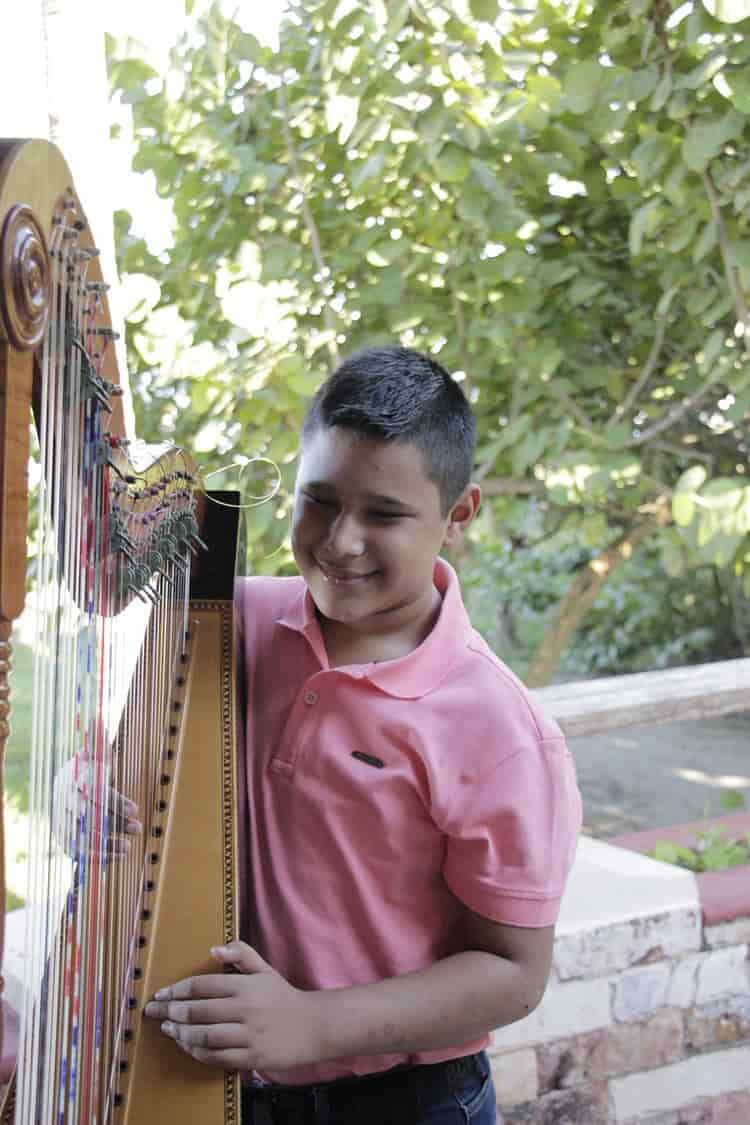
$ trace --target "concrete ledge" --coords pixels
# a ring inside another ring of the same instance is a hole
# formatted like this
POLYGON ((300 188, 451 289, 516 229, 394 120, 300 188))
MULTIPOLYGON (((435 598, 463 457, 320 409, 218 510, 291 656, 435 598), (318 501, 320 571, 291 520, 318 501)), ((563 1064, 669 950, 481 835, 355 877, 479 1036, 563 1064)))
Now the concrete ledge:
POLYGON ((557 927, 557 936, 570 934, 594 927, 607 926, 647 915, 661 915, 674 910, 693 910, 698 906, 699 900, 695 876, 689 871, 662 863, 639 853, 640 849, 626 849, 612 842, 581 836, 575 861, 565 892, 557 927))
MULTIPOLYGON (((750 917, 750 863, 721 871, 699 873, 696 878, 704 924, 710 926, 744 917, 750 917)), ((643 854, 653 850, 660 841, 668 841, 687 847, 694 847, 699 836, 709 828, 719 828, 730 838, 750 834, 750 813, 741 812, 708 820, 664 827, 615 837, 609 842, 615 846, 643 854)))
POLYGON ((551 716, 557 720, 567 736, 595 734, 619 728, 690 719, 699 719, 747 710, 750 696, 750 658, 740 659, 554 685, 538 689, 532 693, 551 716))

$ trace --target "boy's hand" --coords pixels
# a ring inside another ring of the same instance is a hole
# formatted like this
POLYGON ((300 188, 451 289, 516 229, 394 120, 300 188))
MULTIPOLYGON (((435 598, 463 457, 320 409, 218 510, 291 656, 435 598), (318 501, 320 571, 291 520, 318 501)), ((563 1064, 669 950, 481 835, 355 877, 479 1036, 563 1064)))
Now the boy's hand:
POLYGON ((211 949, 212 957, 238 972, 196 976, 182 980, 158 992, 145 1008, 147 1017, 163 1020, 162 1029, 184 1051, 200 1062, 229 1070, 284 1069, 317 1061, 318 1049, 315 992, 307 993, 293 987, 247 944, 239 941, 211 949))
POLYGON ((112 818, 112 824, 108 846, 108 855, 129 854, 132 844, 128 837, 137 836, 142 832, 142 822, 138 819, 139 813, 138 806, 132 801, 114 789, 109 790, 109 811, 112 818))
MULTIPOLYGON (((53 805, 53 831, 62 850, 72 858, 76 858, 78 824, 80 815, 86 802, 75 780, 74 763, 71 759, 57 774, 54 782, 53 805)), ((107 856, 112 857, 129 854, 132 847, 131 837, 140 835, 142 828, 137 805, 111 786, 107 794, 107 809, 110 819, 110 828, 107 840, 107 856)), ((97 807, 89 806, 93 821, 90 825, 88 845, 93 855, 101 855, 101 837, 97 807)))

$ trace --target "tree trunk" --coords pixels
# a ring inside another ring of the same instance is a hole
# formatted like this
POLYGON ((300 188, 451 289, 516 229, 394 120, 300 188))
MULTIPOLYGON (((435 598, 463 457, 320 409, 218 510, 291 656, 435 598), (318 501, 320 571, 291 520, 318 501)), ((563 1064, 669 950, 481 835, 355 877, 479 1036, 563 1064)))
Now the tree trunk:
POLYGON ((593 605, 600 591, 610 576, 631 557, 637 546, 666 521, 666 513, 661 508, 658 514, 634 525, 604 552, 589 561, 577 574, 557 609, 554 622, 545 634, 533 657, 525 678, 527 685, 531 687, 540 687, 549 684, 565 649, 593 605))

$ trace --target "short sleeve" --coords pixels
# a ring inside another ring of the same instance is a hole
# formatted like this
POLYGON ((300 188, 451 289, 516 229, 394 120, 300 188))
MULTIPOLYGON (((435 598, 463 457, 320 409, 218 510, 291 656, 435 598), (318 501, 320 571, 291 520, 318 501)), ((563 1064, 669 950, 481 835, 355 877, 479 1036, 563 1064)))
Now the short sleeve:
POLYGON ((448 810, 444 828, 447 838, 443 874, 452 893, 472 911, 499 923, 540 928, 556 923, 566 879, 573 861, 581 819, 581 802, 572 758, 562 737, 530 739, 517 751, 506 756, 493 771, 478 778, 473 785, 464 787, 448 810))

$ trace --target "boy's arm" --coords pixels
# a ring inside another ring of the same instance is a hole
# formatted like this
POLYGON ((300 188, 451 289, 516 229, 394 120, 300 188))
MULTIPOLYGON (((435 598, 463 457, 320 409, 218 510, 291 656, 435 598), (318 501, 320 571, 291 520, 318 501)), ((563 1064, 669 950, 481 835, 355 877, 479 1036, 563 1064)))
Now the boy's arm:
POLYGON ((240 970, 238 974, 197 977, 175 984, 146 1007, 146 1015, 166 1021, 163 1030, 198 1061, 231 1069, 279 1070, 355 1055, 411 1053, 471 1042, 495 1028, 523 1018, 537 1006, 545 990, 551 962, 554 927, 535 929, 502 925, 466 910, 466 950, 448 957, 423 970, 372 984, 305 993, 293 987, 243 942, 214 950, 217 959, 240 970))
POLYGON ((424 970, 374 984, 318 993, 326 1058, 342 1057, 347 1054, 408 1053, 468 1043, 494 1029, 524 1018, 538 1005, 545 991, 551 965, 554 926, 537 929, 507 926, 466 911, 466 950, 448 957, 424 970))

